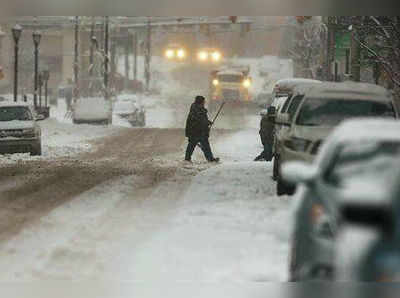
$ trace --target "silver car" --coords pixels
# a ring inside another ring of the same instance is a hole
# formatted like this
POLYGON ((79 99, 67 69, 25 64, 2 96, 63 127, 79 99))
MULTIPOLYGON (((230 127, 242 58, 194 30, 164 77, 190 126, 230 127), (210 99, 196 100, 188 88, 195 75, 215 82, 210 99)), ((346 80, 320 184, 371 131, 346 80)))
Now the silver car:
POLYGON ((35 118, 32 110, 29 105, 14 103, 2 103, 0 106, 0 153, 24 153, 28 152, 32 155, 42 155, 41 138, 41 129, 36 120, 43 120, 43 116, 39 115, 35 118))
MULTIPOLYGON (((320 147, 331 132, 336 127, 344 120, 356 118, 381 118, 398 119, 398 114, 391 93, 383 87, 369 84, 355 83, 323 83, 314 85, 305 92, 305 95, 295 112, 294 116, 287 119, 287 125, 289 128, 277 143, 275 161, 279 170, 285 162, 292 161, 301 161, 312 162, 318 152, 320 147)), ((284 183, 278 169, 277 186, 277 195, 289 194, 293 194, 294 190, 293 187, 284 183)))
POLYGON ((336 254, 336 240, 341 222, 339 208, 340 202, 350 194, 358 198, 367 198, 366 194, 376 194, 385 190, 385 185, 400 157, 400 122, 393 120, 352 120, 344 123, 337 128, 322 147, 316 159, 312 164, 298 161, 285 164, 282 168, 282 177, 290 183, 299 185, 294 199, 296 203, 295 214, 295 221, 292 238, 290 260, 290 281, 297 281, 319 279, 331 280, 335 278, 336 268, 334 261, 336 254))

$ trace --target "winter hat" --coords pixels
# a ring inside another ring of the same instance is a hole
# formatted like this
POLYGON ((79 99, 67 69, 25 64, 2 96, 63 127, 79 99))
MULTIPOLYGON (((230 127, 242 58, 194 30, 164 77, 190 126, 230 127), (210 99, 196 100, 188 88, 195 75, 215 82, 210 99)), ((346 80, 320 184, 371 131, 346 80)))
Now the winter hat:
POLYGON ((204 104, 205 100, 205 97, 198 95, 200 96, 196 96, 195 101, 196 104, 204 104))

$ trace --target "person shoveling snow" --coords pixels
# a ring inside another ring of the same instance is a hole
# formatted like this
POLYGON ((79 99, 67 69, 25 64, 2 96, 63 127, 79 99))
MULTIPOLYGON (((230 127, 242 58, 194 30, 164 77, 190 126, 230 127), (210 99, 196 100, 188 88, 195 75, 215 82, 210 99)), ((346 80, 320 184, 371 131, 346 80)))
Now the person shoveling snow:
POLYGON ((185 161, 191 162, 191 158, 195 148, 198 144, 202 150, 208 162, 219 162, 219 158, 214 158, 209 141, 210 128, 214 124, 208 118, 208 110, 204 107, 205 103, 205 98, 202 96, 196 96, 195 101, 191 106, 190 112, 187 119, 186 124, 185 134, 188 139, 188 145, 186 150, 185 161))

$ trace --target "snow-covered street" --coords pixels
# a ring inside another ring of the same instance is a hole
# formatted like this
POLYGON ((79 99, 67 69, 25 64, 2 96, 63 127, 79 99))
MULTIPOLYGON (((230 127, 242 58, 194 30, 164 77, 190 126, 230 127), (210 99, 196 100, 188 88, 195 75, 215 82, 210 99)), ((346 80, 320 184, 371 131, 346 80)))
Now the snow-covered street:
POLYGON ((96 279, 138 281, 168 280, 173 281, 286 281, 289 228, 289 200, 276 197, 272 179, 272 164, 251 162, 261 149, 257 130, 258 116, 248 115, 244 129, 226 129, 227 119, 223 118, 212 134, 211 140, 216 155, 222 157, 223 163, 218 165, 208 165, 199 151, 195 153, 193 166, 181 161, 186 144, 183 133, 168 107, 155 101, 148 103, 148 109, 155 120, 144 129, 126 127, 115 120, 113 126, 72 125, 63 115, 62 107, 56 110, 52 118, 41 123, 44 136, 44 156, 32 158, 25 154, 0 157, 1 202, 0 263, 5 269, 0 274, 1 281, 18 280, 62 279, 73 280, 96 279))

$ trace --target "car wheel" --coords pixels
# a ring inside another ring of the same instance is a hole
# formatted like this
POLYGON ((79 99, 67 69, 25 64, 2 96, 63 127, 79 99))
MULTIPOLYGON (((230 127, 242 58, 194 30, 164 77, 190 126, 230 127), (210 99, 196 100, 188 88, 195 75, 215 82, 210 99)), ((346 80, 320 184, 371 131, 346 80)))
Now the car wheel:
POLYGON ((292 243, 290 251, 289 260, 289 282, 296 282, 298 281, 297 272, 297 266, 298 268, 297 259, 297 241, 296 237, 293 237, 292 239, 292 243))
POLYGON ((279 176, 279 155, 275 155, 274 159, 273 168, 273 174, 272 179, 275 181, 277 181, 279 176))
POLYGON ((277 182, 276 192, 278 196, 280 196, 284 195, 288 193, 287 188, 285 184, 280 177, 278 177, 277 182))
POLYGON ((42 154, 42 149, 41 142, 40 142, 32 148, 31 153, 30 151, 31 156, 41 156, 42 154))

